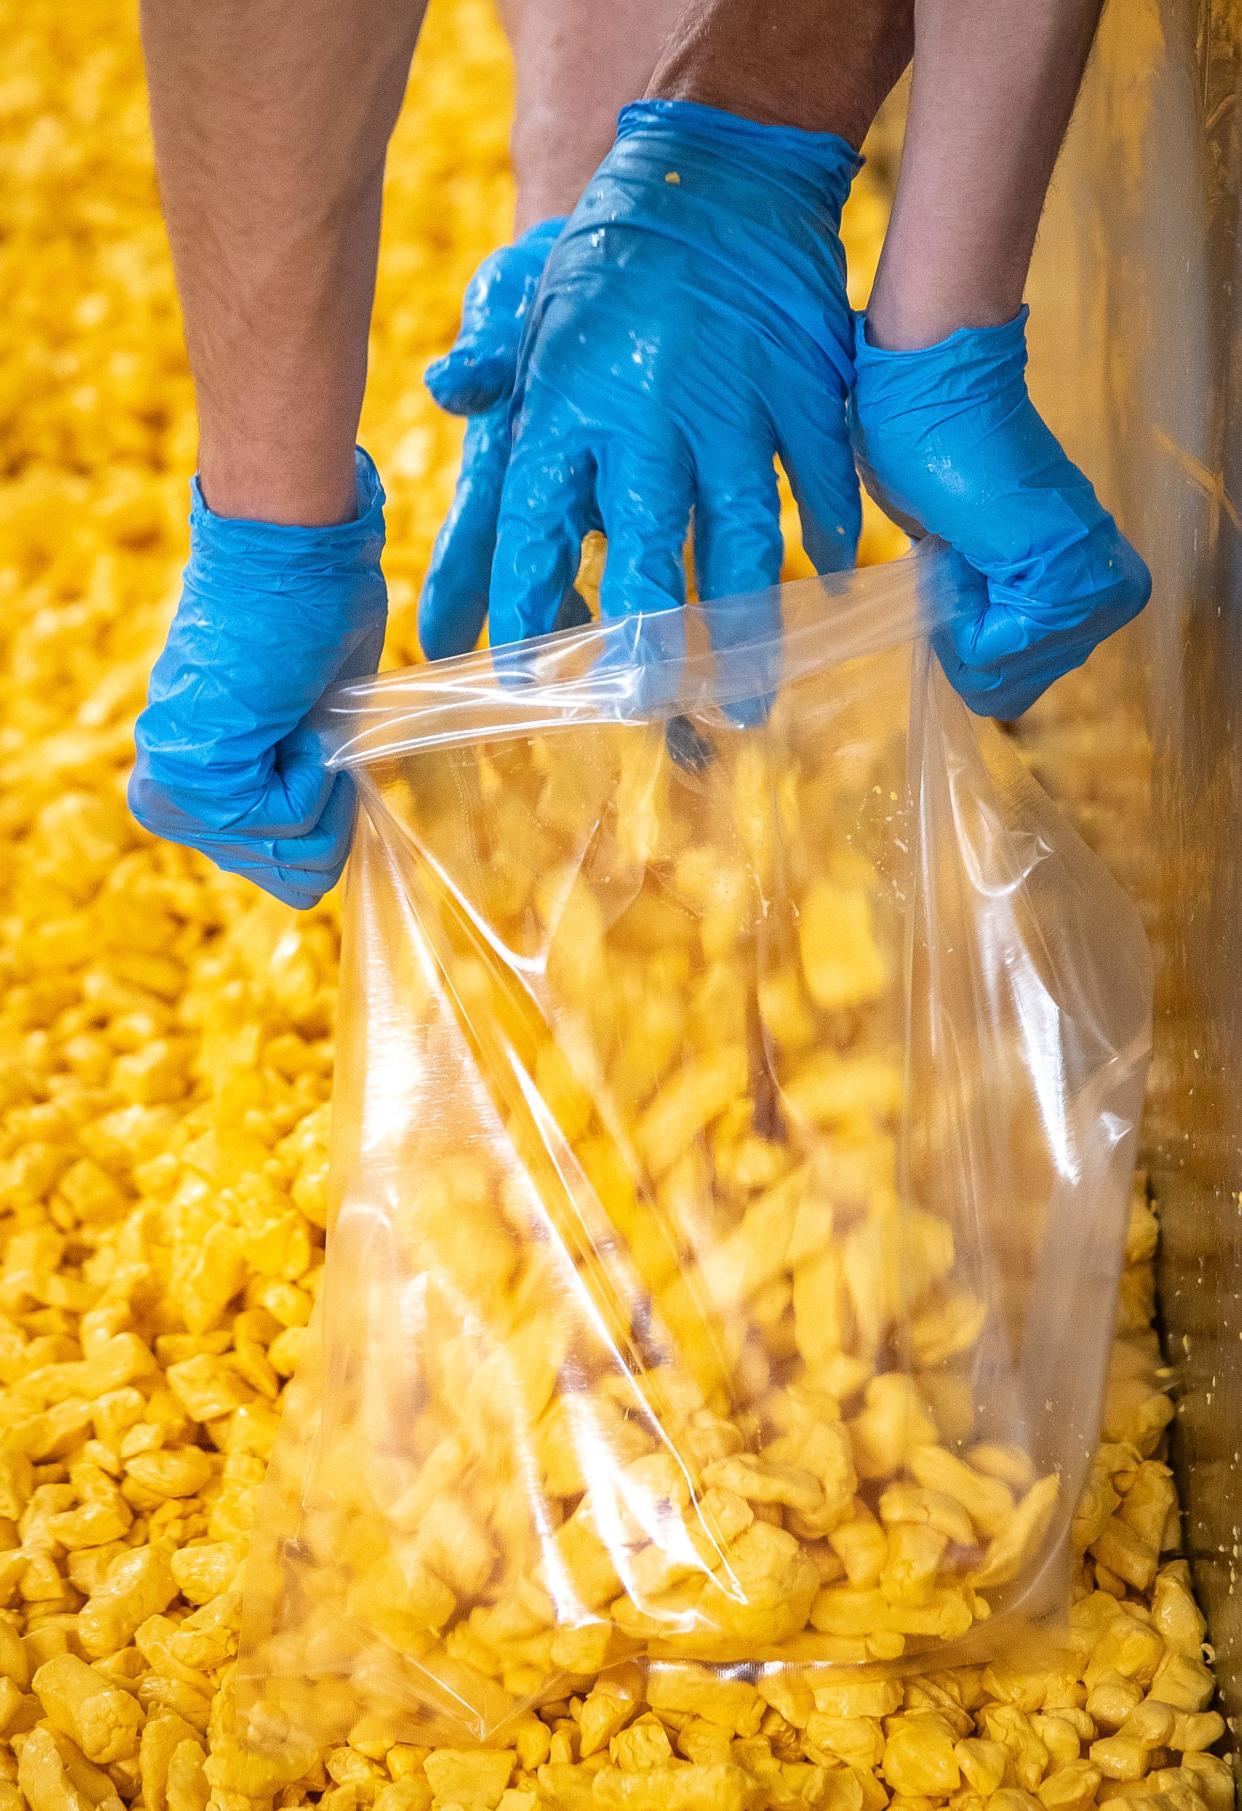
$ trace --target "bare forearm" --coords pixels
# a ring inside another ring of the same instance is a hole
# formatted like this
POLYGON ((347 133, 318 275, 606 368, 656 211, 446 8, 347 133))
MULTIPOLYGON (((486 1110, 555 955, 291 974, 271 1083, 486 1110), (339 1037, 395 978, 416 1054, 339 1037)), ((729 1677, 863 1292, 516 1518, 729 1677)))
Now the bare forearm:
POLYGON ((517 231, 572 210, 585 184, 612 143, 619 108, 644 94, 661 49, 684 6, 684 0, 502 0, 501 13, 515 55, 516 101, 512 148, 517 187, 517 231))
POLYGON ((690 0, 651 80, 650 95, 705 103, 766 123, 835 132, 858 148, 879 106, 909 61, 913 40, 913 0, 788 0, 776 8, 767 0, 690 0))
POLYGON ((220 514, 313 525, 345 519, 355 510, 353 450, 366 375, 366 350, 376 266, 384 156, 405 83, 424 0, 195 0, 143 0, 143 30, 161 194, 174 256, 198 401, 201 481, 209 506, 220 514))
POLYGON ((868 315, 868 331, 880 346, 907 347, 934 344, 960 326, 992 326, 1012 318, 1020 303, 1048 183, 1075 100, 1100 10, 1100 0, 917 0, 915 67, 902 168, 890 226, 868 315))

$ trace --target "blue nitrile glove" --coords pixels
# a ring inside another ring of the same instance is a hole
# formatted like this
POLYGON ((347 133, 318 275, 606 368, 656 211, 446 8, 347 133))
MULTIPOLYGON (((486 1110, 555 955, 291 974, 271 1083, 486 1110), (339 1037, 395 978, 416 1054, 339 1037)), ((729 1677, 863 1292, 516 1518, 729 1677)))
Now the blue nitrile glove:
MULTIPOLYGON (((653 100, 624 108, 615 142, 550 253, 522 341, 512 415, 512 447, 502 496, 490 600, 493 646, 550 630, 561 598, 576 574, 583 532, 597 519, 609 540, 600 607, 605 619, 667 609, 684 602, 683 547, 693 507, 698 589, 704 599, 776 584, 783 563, 773 456, 779 453, 798 497, 808 552, 822 571, 852 564, 860 523, 859 496, 844 416, 852 376, 852 330, 838 220, 860 159, 839 136, 760 124, 696 103, 653 100)), ((773 620, 746 628, 747 636, 775 628, 776 603, 770 598, 755 607, 773 620)))
POLYGON ((1148 569, 1036 410, 1026 390, 1026 309, 1012 320, 1000 326, 960 330, 927 349, 891 352, 869 344, 862 315, 856 320, 856 383, 851 410, 855 450, 866 487, 891 517, 912 532, 939 535, 963 557, 962 582, 978 601, 937 632, 933 641, 948 678, 973 711, 1009 719, 1027 709, 1055 679, 1083 663, 1095 646, 1141 611, 1152 589, 1148 569))
POLYGON ((336 882, 349 848, 355 795, 348 776, 326 773, 321 752, 302 721, 333 681, 374 673, 381 653, 388 608, 380 561, 384 542, 383 489, 369 455, 357 449, 358 518, 348 523, 320 528, 288 527, 217 516, 206 507, 196 479, 192 488, 191 549, 178 610, 151 676, 148 701, 136 724, 137 761, 129 786, 129 804, 138 821, 155 834, 201 850, 226 871, 239 873, 291 906, 310 907, 336 882))
POLYGON ((485 621, 498 511, 509 451, 509 411, 522 332, 547 256, 565 223, 563 217, 545 220, 487 258, 472 277, 464 295, 461 328, 450 352, 427 368, 425 383, 437 404, 448 412, 468 417, 459 478, 450 509, 436 541, 419 603, 419 634, 425 655, 431 660, 472 650, 485 621))

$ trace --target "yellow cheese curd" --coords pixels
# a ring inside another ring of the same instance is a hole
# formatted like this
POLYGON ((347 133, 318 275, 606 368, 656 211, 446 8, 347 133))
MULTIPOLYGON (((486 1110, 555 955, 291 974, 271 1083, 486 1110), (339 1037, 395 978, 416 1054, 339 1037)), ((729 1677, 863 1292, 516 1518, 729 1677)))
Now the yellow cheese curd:
MULTIPOLYGON (((536 1811, 536 1807, 771 1808, 1046 1811, 1123 1797, 1171 1811, 1224 1811, 1232 1798, 1199 1617, 1182 1562, 1163 1440, 1172 1405, 1153 1379, 1150 1210, 1136 1204, 1104 1442, 1077 1519, 1078 1596, 1069 1651, 1034 1672, 1003 1664, 902 1680, 742 1680, 671 1662, 648 1678, 625 1663, 517 1722, 488 1750, 418 1747, 365 1716, 335 1748, 248 1755, 233 1735, 231 1675, 254 1502, 321 1279, 337 942, 335 904, 296 920, 186 853, 149 842, 129 821, 122 798, 133 719, 175 590, 194 441, 189 386, 151 173, 135 22, 94 0, 69 8, 35 0, 12 26, 0 91, 0 281, 7 299, 0 334, 0 1003, 0 1811, 254 1811, 319 1804, 331 1811, 536 1811)), ((430 406, 416 374, 452 335, 465 276, 507 226, 507 70, 496 23, 475 0, 445 0, 433 13, 393 155, 366 437, 390 483, 391 662, 413 659, 417 582, 451 486, 460 429, 430 406)), ((835 1525, 815 1547, 820 1620, 850 1622, 850 1600, 901 1619, 942 1613, 936 1567, 969 1527, 1002 1542, 1006 1504, 1028 1501, 1035 1484, 1005 1453, 972 1452, 969 1482, 934 1456, 862 1514, 832 1427, 817 1447, 794 1425, 787 1450, 753 1465, 726 1449, 709 1461, 720 1536, 750 1545, 758 1574, 789 1584, 777 1516, 835 1525)), ((816 936, 810 965, 771 977, 761 1009, 790 1046, 850 981, 816 936)), ((728 1173, 755 1196, 757 1218, 712 1247, 710 1287, 727 1293, 764 1248, 762 1202, 780 1187, 759 1149, 739 1138, 727 1150, 728 1173)), ((902 1407, 874 1387, 853 1419, 847 1460, 857 1476, 883 1477, 902 1407)), ((722 1083, 707 1065, 641 1131, 653 1163, 722 1083)), ((865 175, 845 228, 860 301, 885 207, 865 175)), ((629 1060, 636 1090, 666 1031, 653 999, 629 1060)), ((464 1526, 442 1532, 458 1592, 480 1563, 464 1526)), ((856 938, 857 904, 826 891, 813 911, 856 938)), ((428 1568, 422 1616, 433 1627, 453 1586, 428 1568)), ((962 1304, 925 1329, 927 1360, 955 1331, 962 1304)), ((865 552, 876 558, 898 543, 869 516, 865 552)), ((831 1100, 837 1077, 813 1074, 806 1101, 831 1100)))
POLYGON ((1047 1535, 1060 1487, 1013 1448, 969 1449, 973 1428, 948 1364, 978 1340, 983 1308, 959 1275, 953 1228, 937 1215, 902 1201, 896 1186, 902 1080, 894 1036, 903 919, 852 831, 856 793, 870 801, 894 751, 885 733, 845 783, 825 772, 795 698, 766 738, 723 737, 710 764, 680 769, 659 727, 479 748, 451 763, 399 764, 380 789, 426 855, 417 899, 420 930, 451 977, 457 1012, 400 978, 413 963, 377 921, 357 931, 373 972, 382 946, 436 1097, 424 1113, 405 1053, 372 1038, 368 1100, 389 1076, 409 1100, 410 1137, 361 1124, 359 1157, 342 1150, 346 1203, 335 1237, 333 1288, 341 1347, 309 1450, 291 1465, 291 1510, 264 1514, 272 1579, 283 1582, 271 1639, 252 1658, 287 1684, 284 1707, 322 1733, 337 1717, 300 1698, 304 1679, 364 1679, 378 1704, 459 1702, 464 1723, 484 1734, 562 1671, 582 1675, 639 1652, 667 1659, 865 1663, 935 1651, 992 1615, 991 1591, 1020 1579, 1047 1535), (762 1038, 756 975, 784 974, 789 1006, 813 1027, 808 1049, 762 1038), (936 1330, 936 1370, 893 1371, 907 1326, 918 1349, 929 1321, 936 1330), (765 805, 774 796, 816 834, 786 841, 765 805), (539 954, 524 991, 494 951, 539 954), (381 1174, 385 1260, 373 1269, 381 1174), (472 937, 454 885, 489 935, 472 937), (539 1101, 506 1079, 539 1077, 539 1101))

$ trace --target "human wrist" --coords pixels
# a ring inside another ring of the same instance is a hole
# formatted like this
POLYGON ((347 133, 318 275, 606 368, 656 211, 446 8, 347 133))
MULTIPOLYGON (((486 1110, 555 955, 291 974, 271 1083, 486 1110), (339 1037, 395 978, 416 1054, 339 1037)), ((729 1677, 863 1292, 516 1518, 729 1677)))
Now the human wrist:
POLYGON ((770 68, 743 52, 735 55, 694 44, 681 53, 674 51, 656 70, 644 98, 701 104, 767 126, 787 126, 803 130, 837 132, 857 150, 866 128, 860 130, 852 109, 836 109, 806 92, 806 84, 780 68, 770 68))
POLYGON ((776 28, 754 0, 711 0, 687 12, 667 45, 646 92, 649 98, 694 101, 763 123, 838 134, 857 151, 881 103, 909 61, 913 43, 913 0, 843 0, 831 10, 816 0, 795 0, 776 28))
POLYGON ((899 256, 882 260, 866 313, 866 334, 870 344, 882 350, 915 350, 933 347, 961 329, 999 327, 1014 319, 1022 305, 1023 272, 982 269, 925 259, 906 275, 906 260, 899 256))
POLYGON ((517 238, 549 218, 564 218, 571 213, 584 187, 611 145, 615 128, 615 109, 605 114, 598 110, 569 120, 559 104, 530 105, 516 118, 511 140, 511 155, 516 183, 514 233, 517 238))
POLYGON ((308 435, 295 450, 290 444, 291 435, 270 446, 255 438, 218 437, 204 433, 200 445, 197 486, 207 509, 216 517, 297 528, 316 529, 350 522, 359 511, 353 438, 341 437, 338 443, 318 447, 308 435))

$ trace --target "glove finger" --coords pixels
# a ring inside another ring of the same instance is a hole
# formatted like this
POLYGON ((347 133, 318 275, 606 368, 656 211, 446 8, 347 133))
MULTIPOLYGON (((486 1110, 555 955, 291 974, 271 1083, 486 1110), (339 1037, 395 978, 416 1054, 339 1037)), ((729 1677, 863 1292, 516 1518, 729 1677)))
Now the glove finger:
POLYGON ((793 411, 780 423, 779 452, 798 508, 804 547, 817 572, 822 574, 849 569, 855 564, 861 527, 861 506, 858 476, 844 421, 844 405, 830 402, 826 413, 813 418, 793 411))
POLYGON ((541 265, 531 266, 529 261, 515 256, 513 247, 502 248, 485 260, 471 278, 464 293, 460 328, 449 353, 429 364, 423 379, 436 404, 448 412, 467 415, 488 412, 512 393, 523 324, 541 265))
MULTIPOLYGON (((289 842, 310 837, 322 822, 334 792, 337 775, 327 767, 321 734, 309 714, 265 756, 268 772, 261 799, 229 823, 213 825, 210 832, 224 846, 274 839, 289 842)), ((349 638, 329 685, 371 675, 376 671, 386 630, 383 617, 349 638)), ((198 836, 187 838, 202 847, 198 836)))
POLYGON ((321 821, 334 792, 337 776, 327 769, 319 752, 303 746, 302 731, 294 731, 278 745, 274 766, 262 802, 220 840, 252 841, 295 842, 309 837, 321 821))
MULTIPOLYGON (((271 839, 272 858, 280 865, 294 864, 311 872, 325 872, 345 858, 350 844, 357 801, 354 783, 347 773, 327 773, 330 789, 316 821, 300 834, 271 839)), ((309 751, 304 756, 299 754, 284 764, 286 785, 296 787, 298 771, 304 767, 314 772, 323 772, 322 764, 317 752, 309 751), (291 780, 290 767, 295 771, 291 780)))
POLYGON ((1098 641, 1121 627, 1142 609, 1151 595, 1150 572, 1134 548, 1120 533, 1111 517, 1104 517, 1090 532, 1047 555, 1032 578, 1019 588, 989 579, 990 610, 976 637, 975 654, 980 661, 1010 659, 1032 646, 1053 657, 1059 647, 1073 648, 1085 633, 1098 641))
POLYGON ((329 791, 318 820, 305 833, 285 835, 209 836, 196 840, 195 845, 226 869, 254 878, 261 873, 281 869, 300 872, 309 884, 340 870, 351 843, 357 793, 348 774, 328 774, 329 791))
POLYGON ((551 632, 566 594, 576 579, 589 510, 594 467, 588 454, 567 444, 561 436, 544 437, 528 428, 511 451, 500 502, 489 598, 489 640, 495 648, 551 632))
POLYGON ((770 453, 765 454, 762 445, 747 441, 718 444, 709 454, 697 458, 694 552, 698 588, 711 641, 718 656, 718 678, 727 716, 743 727, 766 719, 776 685, 780 651, 780 609, 777 591, 783 560, 777 480, 770 453))
POLYGON ((1043 562, 1040 598, 988 579, 986 608, 956 615, 943 629, 942 664, 954 663, 959 677, 949 676, 976 712, 1009 718, 1022 714, 1055 680, 1084 663, 1096 646, 1139 613, 1150 595, 1150 573, 1140 557, 1109 517, 1082 542, 1043 562))
POLYGON ((1007 634, 1018 626, 1006 610, 997 611, 991 602, 989 581, 963 555, 952 549, 946 549, 946 566, 942 591, 926 600, 935 625, 931 637, 932 647, 949 681, 973 713, 983 716, 1005 717, 1013 713, 1007 685, 1012 676, 1003 666, 990 667, 977 658, 978 639, 989 617, 1004 617, 1007 634))
POLYGON ((174 793, 151 782, 141 752, 128 785, 128 802, 134 817, 151 833, 191 847, 244 847, 270 839, 296 839, 309 833, 319 821, 332 791, 335 776, 324 767, 322 757, 292 762, 287 770, 269 754, 270 768, 255 802, 240 806, 222 800, 218 794, 180 788, 174 793))
POLYGON ((680 679, 684 651, 685 551, 693 498, 693 469, 683 445, 671 439, 659 445, 612 441, 601 448, 596 495, 607 544, 600 594, 601 622, 626 623, 626 632, 610 636, 600 663, 601 669, 624 671, 633 689, 629 702, 638 715, 660 710, 674 696, 680 679), (663 618, 658 627, 644 618, 663 618))
POLYGON ((472 419, 467 427, 460 473, 450 509, 436 539, 419 603, 418 622, 420 640, 426 659, 435 660, 465 653, 475 648, 487 616, 489 584, 501 498, 509 452, 508 409, 502 406, 472 419))
POLYGON ((380 661, 387 628, 387 612, 386 607, 383 614, 352 636, 344 646, 341 659, 330 681, 333 685, 375 675, 380 661))
POLYGON ((490 346, 469 340, 462 336, 449 354, 429 365, 424 375, 426 387, 439 407, 449 413, 468 416, 489 412, 508 397, 513 387, 516 363, 516 348, 490 346))
POLYGON ((1061 643, 1054 656, 1033 653, 1027 658, 989 666, 976 665, 963 658, 951 632, 943 629, 933 635, 933 645, 950 681, 974 713, 1010 721, 1029 709, 1048 688, 1068 672, 1084 664, 1104 636, 1098 633, 1085 634, 1072 643, 1061 643))
POLYGON ((306 876, 299 869, 261 866, 239 862, 229 851, 217 852, 206 850, 206 854, 221 871, 235 874, 286 905, 300 911, 306 911, 318 904, 339 880, 343 862, 335 873, 315 876, 306 876))
POLYGON ((693 471, 688 457, 677 444, 652 449, 612 442, 600 450, 596 493, 608 550, 599 592, 601 616, 606 620, 670 610, 685 605, 684 553, 693 499, 693 471))
POLYGON ((424 380, 437 405, 449 412, 466 415, 487 412, 512 393, 522 333, 547 255, 565 223, 559 216, 539 223, 512 245, 503 247, 484 261, 469 282, 464 295, 461 326, 451 351, 428 367, 424 380))

